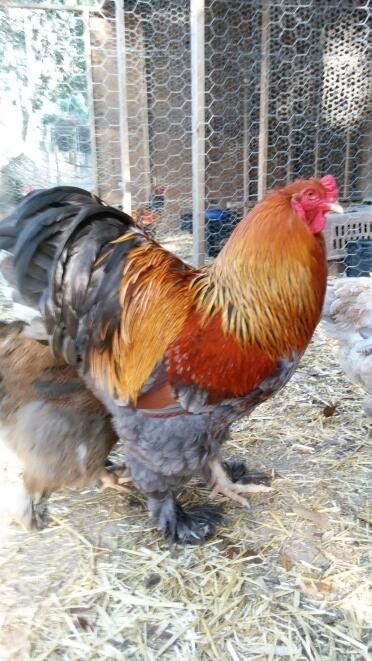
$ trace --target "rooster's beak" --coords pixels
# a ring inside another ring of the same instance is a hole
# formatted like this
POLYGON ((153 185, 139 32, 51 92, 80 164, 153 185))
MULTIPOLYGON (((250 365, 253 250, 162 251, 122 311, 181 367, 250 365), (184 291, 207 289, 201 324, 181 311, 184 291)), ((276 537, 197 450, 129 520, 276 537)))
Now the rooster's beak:
POLYGON ((331 212, 344 214, 344 210, 342 206, 338 203, 332 203, 328 205, 328 211, 331 212))

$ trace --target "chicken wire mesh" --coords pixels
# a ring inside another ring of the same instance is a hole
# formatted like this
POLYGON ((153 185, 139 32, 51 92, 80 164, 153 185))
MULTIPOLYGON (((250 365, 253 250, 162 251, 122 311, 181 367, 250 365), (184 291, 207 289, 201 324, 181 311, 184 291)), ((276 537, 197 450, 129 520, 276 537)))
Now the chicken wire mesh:
POLYGON ((112 1, 45 0, 11 1, 0 7, 0 111, 0 214, 6 213, 29 189, 62 183, 78 185, 95 191, 110 204, 121 205, 186 259, 191 259, 194 206, 194 243, 201 258, 215 257, 238 220, 268 190, 295 178, 331 172, 337 177, 344 206, 354 208, 342 220, 330 217, 326 238, 332 271, 372 272, 372 201, 370 120, 368 115, 369 85, 368 55, 370 28, 370 3, 366 1, 334 0, 322 4, 315 0, 277 0, 257 2, 246 0, 121 0, 112 1), (194 48, 201 48, 200 35, 204 38, 204 57, 192 58, 194 48), (192 131, 192 106, 202 123, 192 131), (195 212, 195 187, 199 193, 199 207, 195 212), (192 83, 197 82, 197 94, 193 96, 192 83))

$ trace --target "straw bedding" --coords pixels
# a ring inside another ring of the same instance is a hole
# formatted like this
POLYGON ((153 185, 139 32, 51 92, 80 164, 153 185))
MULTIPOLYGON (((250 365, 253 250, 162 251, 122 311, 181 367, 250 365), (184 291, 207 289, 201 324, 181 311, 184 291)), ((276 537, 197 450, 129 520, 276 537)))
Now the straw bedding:
MULTIPOLYGON (((126 498, 110 490, 101 495, 95 487, 80 493, 69 491, 55 493, 49 501, 50 526, 40 533, 27 533, 9 524, 6 508, 18 479, 16 461, 1 449, 0 606, 0 659, 28 660, 152 659, 187 660, 345 659, 359 661, 372 659, 371 639, 372 605, 370 600, 372 548, 371 535, 372 431, 360 408, 362 393, 347 381, 338 366, 335 346, 319 329, 298 370, 284 391, 234 427, 224 453, 245 459, 251 467, 273 471, 275 492, 252 497, 250 511, 225 501, 226 520, 215 537, 201 547, 168 547, 149 519, 142 498, 134 492, 126 498)), ((197 481, 186 487, 181 498, 185 502, 206 500, 209 490, 197 481)), ((180 249, 189 250, 190 242, 186 236, 180 249)), ((3 300, 3 317, 12 314, 3 300)))

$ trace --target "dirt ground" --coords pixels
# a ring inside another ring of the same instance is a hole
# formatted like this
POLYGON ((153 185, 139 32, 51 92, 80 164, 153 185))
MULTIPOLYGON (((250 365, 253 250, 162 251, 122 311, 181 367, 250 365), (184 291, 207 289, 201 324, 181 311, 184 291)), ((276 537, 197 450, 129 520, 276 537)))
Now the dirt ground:
MULTIPOLYGON (((368 661, 372 658, 371 541, 372 430, 361 410, 362 392, 347 381, 337 364, 335 345, 319 331, 291 382, 282 393, 235 426, 224 453, 245 459, 250 467, 274 471, 273 494, 252 496, 250 511, 225 500, 225 522, 214 537, 200 547, 167 546, 149 518, 142 498, 135 493, 126 498, 110 490, 102 494, 94 487, 81 493, 69 491, 56 493, 49 501, 50 526, 40 533, 27 533, 9 524, 7 506, 12 503, 18 468, 3 448, 1 453, 0 602, 0 660, 85 660, 102 659, 227 660, 231 661, 289 659, 368 661)), ((206 501, 209 489, 196 481, 186 486, 180 499, 185 503, 206 501)))

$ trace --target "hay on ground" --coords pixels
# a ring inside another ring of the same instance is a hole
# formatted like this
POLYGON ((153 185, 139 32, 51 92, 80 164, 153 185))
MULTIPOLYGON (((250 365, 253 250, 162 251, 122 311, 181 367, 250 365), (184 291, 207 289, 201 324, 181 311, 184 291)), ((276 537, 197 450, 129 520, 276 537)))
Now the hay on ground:
MULTIPOLYGON (((371 429, 361 409, 362 392, 348 382, 337 363, 335 345, 319 330, 289 385, 280 394, 234 427, 224 453, 246 460, 251 467, 275 472, 274 494, 253 496, 251 511, 225 501, 226 520, 215 537, 201 547, 168 547, 149 519, 141 496, 122 497, 115 492, 100 493, 94 488, 79 493, 67 491, 54 494, 49 503, 51 526, 40 533, 25 533, 2 520, 0 564, 0 659, 66 660, 71 661, 97 659, 192 660, 225 659, 233 661, 281 659, 302 660, 366 660, 370 658, 371 598, 371 429)), ((16 476, 15 462, 2 451, 2 502, 16 476)), ((186 487, 181 497, 184 503, 207 500, 208 488, 197 482, 186 487)))

